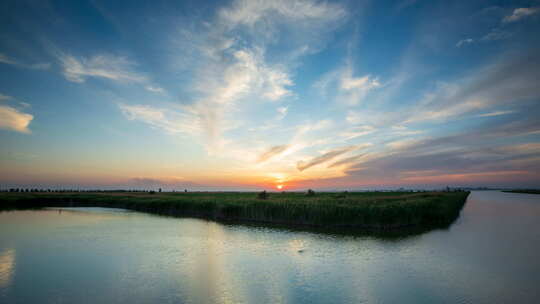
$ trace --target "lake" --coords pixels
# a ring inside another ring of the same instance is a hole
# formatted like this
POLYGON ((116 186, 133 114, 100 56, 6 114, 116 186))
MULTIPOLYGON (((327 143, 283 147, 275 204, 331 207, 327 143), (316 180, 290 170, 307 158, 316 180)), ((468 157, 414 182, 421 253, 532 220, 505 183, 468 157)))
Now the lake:
POLYGON ((445 230, 437 230, 417 235, 391 239, 368 236, 344 236, 273 228, 223 224, 196 219, 183 219, 157 216, 117 209, 95 208, 61 208, 27 211, 0 212, 0 303, 320 303, 540 303, 540 195, 507 193, 495 191, 474 191, 470 196, 458 220, 445 230))

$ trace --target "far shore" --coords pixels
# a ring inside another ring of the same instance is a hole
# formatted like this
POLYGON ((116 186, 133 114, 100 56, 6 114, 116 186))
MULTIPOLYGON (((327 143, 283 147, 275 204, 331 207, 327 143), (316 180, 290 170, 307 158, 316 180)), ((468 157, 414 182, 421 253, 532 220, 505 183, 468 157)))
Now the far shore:
POLYGON ((533 194, 540 194, 540 189, 516 189, 512 190, 503 190, 502 192, 512 193, 516 193, 533 194))

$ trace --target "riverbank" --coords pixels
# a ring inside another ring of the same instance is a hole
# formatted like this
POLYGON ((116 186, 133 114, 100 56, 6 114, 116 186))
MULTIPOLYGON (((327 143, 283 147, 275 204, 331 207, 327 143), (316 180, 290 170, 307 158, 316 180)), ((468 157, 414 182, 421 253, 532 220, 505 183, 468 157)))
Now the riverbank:
POLYGON ((34 193, 30 192, 16 193, 0 193, 0 210, 40 208, 47 207, 111 207, 179 217, 193 217, 221 221, 280 224, 332 228, 346 228, 380 230, 392 230, 408 227, 439 227, 448 225, 456 219, 470 192, 362 192, 340 193, 317 193, 312 196, 307 196, 303 193, 286 192, 282 193, 269 193, 267 199, 260 199, 257 193, 233 192, 149 193, 145 192, 80 192, 58 193, 54 192, 34 193))

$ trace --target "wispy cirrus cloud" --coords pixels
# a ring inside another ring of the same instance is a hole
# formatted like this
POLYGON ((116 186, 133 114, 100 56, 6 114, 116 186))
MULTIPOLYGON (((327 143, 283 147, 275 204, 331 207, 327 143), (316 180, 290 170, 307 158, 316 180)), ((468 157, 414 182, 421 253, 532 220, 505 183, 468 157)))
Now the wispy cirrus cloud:
POLYGON ((406 121, 410 123, 414 122, 434 120, 443 120, 458 117, 464 114, 504 105, 512 105, 529 102, 533 99, 540 97, 540 89, 537 85, 535 79, 540 76, 540 56, 536 50, 530 50, 526 53, 502 59, 481 68, 453 83, 441 83, 436 90, 425 95, 424 99, 418 103, 406 121))
MULTIPOLYGON (((507 29, 509 23, 513 23, 519 21, 528 17, 536 14, 540 12, 540 7, 531 7, 529 8, 517 8, 513 10, 512 14, 503 17, 501 21, 501 25, 493 28, 488 32, 480 37, 475 39, 471 38, 461 39, 456 43, 456 47, 461 47, 466 45, 475 43, 480 42, 490 42, 508 39, 513 37, 515 33, 507 29)), ((498 11, 502 9, 499 7, 494 6, 483 9, 479 14, 485 14, 490 12, 498 11)))
POLYGON ((289 146, 291 145, 279 145, 271 147, 269 149, 261 154, 258 159, 258 162, 263 162, 283 153, 284 152, 291 147, 289 146))
POLYGON ((0 128, 15 131, 22 133, 27 133, 27 134, 31 133, 29 126, 34 117, 32 114, 22 112, 15 108, 5 105, 0 105, 0 128))
POLYGON ((148 85, 144 87, 146 88, 145 89, 151 92, 157 93, 160 94, 164 94, 165 92, 166 91, 162 88, 157 86, 148 85))
POLYGON ((90 57, 76 57, 72 55, 60 53, 58 57, 63 69, 63 74, 68 81, 80 83, 85 82, 87 78, 102 78, 122 82, 144 82, 148 79, 141 74, 137 73, 133 68, 137 65, 125 57, 106 54, 97 55, 90 57))
POLYGON ((480 41, 494 41, 508 39, 512 37, 513 33, 509 31, 503 29, 497 28, 495 28, 491 30, 491 31, 480 38, 480 41))
POLYGON ((272 1, 256 0, 252 1, 244 0, 238 0, 233 2, 231 6, 224 8, 219 11, 219 15, 222 22, 231 29, 241 25, 255 27, 259 25, 267 27, 277 23, 290 22, 295 22, 299 20, 316 22, 337 20, 346 16, 347 14, 344 8, 340 5, 336 4, 307 0, 280 0, 272 1))
POLYGON ((344 138, 344 140, 348 140, 363 136, 370 134, 371 134, 377 130, 372 126, 368 125, 359 125, 361 126, 356 126, 343 132, 339 133, 339 137, 340 136, 344 138))
POLYGON ((162 109, 144 105, 133 105, 119 104, 119 107, 126 118, 130 120, 134 120, 143 122, 153 127, 167 132, 173 134, 177 133, 198 134, 200 131, 195 117, 191 115, 180 112, 173 112, 167 109, 162 109))
MULTIPOLYGON (((295 84, 290 70, 295 67, 297 58, 320 47, 323 35, 348 15, 342 5, 310 0, 278 1, 253 1, 237 0, 218 10, 214 18, 180 31, 181 41, 190 41, 182 44, 181 60, 193 75, 192 82, 185 86, 186 90, 194 92, 196 97, 182 105, 182 110, 193 119, 205 140, 207 149, 210 153, 223 150, 223 144, 232 141, 224 139, 224 132, 232 127, 231 123, 242 125, 242 118, 236 114, 242 109, 257 103, 276 102, 295 95, 293 91, 295 84), (275 55, 275 45, 280 45, 279 55, 282 60, 273 60, 275 55), (283 29, 289 34, 287 38, 280 36, 283 29)), ((288 112, 288 106, 279 106, 277 119, 281 120, 288 112)), ((359 81, 352 79, 350 86, 360 86, 359 81)), ((250 128, 255 132, 265 128, 250 128)))
POLYGON ((350 106, 356 105, 362 102, 369 92, 382 86, 377 77, 373 77, 370 75, 354 76, 352 65, 349 61, 348 63, 322 76, 314 85, 314 87, 320 89, 325 96, 332 96, 337 103, 339 103, 350 106))
POLYGON ((518 21, 527 17, 530 16, 534 15, 540 12, 540 7, 531 7, 527 8, 517 8, 513 10, 512 14, 504 17, 502 21, 504 23, 509 23, 518 21))
POLYGON ((11 58, 4 54, 0 53, 0 63, 11 65, 23 68, 38 70, 45 70, 50 68, 51 64, 49 63, 36 63, 32 64, 24 63, 18 60, 11 58))
POLYGON ((401 146, 394 147, 400 153, 387 153, 372 157, 357 160, 356 164, 348 164, 347 177, 354 180, 367 182, 375 180, 383 180, 400 184, 405 184, 409 182, 428 184, 443 182, 449 183, 462 182, 476 182, 497 181, 493 178, 486 179, 487 176, 498 175, 498 180, 505 180, 504 176, 518 174, 523 175, 523 179, 539 179, 538 174, 533 174, 534 170, 540 168, 538 164, 538 144, 532 143, 519 145, 491 147, 479 144, 478 141, 482 142, 482 137, 461 135, 450 138, 435 138, 408 143, 407 147, 401 146))
POLYGON ((363 153, 362 154, 358 154, 353 156, 347 157, 337 161, 329 165, 328 168, 331 168, 343 166, 348 166, 356 164, 360 162, 367 154, 363 153))
POLYGON ((342 155, 357 149, 357 146, 345 146, 347 147, 342 147, 334 149, 324 153, 321 155, 313 158, 307 161, 299 161, 297 164, 297 168, 299 171, 303 171, 314 166, 325 163, 334 159, 342 155))
POLYGON ((474 42, 474 39, 470 38, 467 38, 465 39, 460 40, 456 43, 456 47, 461 47, 474 42))
POLYGON ((476 116, 480 117, 492 117, 497 116, 511 114, 516 112, 514 111, 509 110, 507 111, 497 111, 485 113, 483 113, 476 116))

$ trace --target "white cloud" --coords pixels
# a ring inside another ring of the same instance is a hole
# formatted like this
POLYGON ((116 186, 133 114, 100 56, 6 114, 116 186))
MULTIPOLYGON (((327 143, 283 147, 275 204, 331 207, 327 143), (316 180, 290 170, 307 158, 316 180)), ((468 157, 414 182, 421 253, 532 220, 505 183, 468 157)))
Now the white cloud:
POLYGON ((505 23, 515 22, 524 18, 535 14, 539 12, 540 12, 540 7, 531 7, 529 8, 516 8, 511 15, 507 16, 504 17, 502 21, 505 23))
MULTIPOLYGON (((278 66, 272 67, 265 64, 263 53, 261 49, 256 48, 254 49, 244 49, 236 51, 232 54, 235 60, 230 66, 226 67, 223 75, 225 85, 217 88, 218 92, 214 95, 218 100, 219 103, 227 103, 247 93, 255 93, 268 99, 274 101, 291 94, 291 93, 286 87, 294 85, 286 72, 282 70, 278 66)), ((202 90, 207 91, 207 87, 202 90)))
POLYGON ((348 140, 362 136, 364 136, 372 133, 375 132, 375 128, 371 126, 367 125, 362 125, 364 126, 357 126, 344 132, 343 132, 338 135, 344 138, 344 140, 348 140))
POLYGON ((278 113, 277 120, 281 120, 287 115, 288 111, 288 107, 284 107, 286 106, 282 107, 278 107, 277 110, 278 113))
POLYGON ((5 129, 11 130, 23 133, 31 133, 28 127, 30 123, 33 119, 33 115, 26 113, 21 112, 13 107, 7 106, 0 106, 0 128, 5 129))
POLYGON ((314 85, 314 87, 319 89, 323 95, 327 96, 331 94, 335 94, 334 98, 337 103, 339 103, 351 106, 356 105, 362 102, 369 92, 382 86, 377 78, 370 75, 366 75, 358 77, 353 77, 353 69, 350 63, 349 63, 344 66, 340 67, 335 70, 329 72, 321 77, 314 85))
POLYGON ((165 92, 165 90, 163 88, 155 86, 153 86, 149 85, 145 87, 145 89, 151 92, 160 94, 164 94, 165 92))
POLYGON ((477 115, 479 117, 490 117, 504 115, 515 113, 515 111, 495 111, 493 112, 485 113, 477 115))
POLYGON ((103 78, 121 82, 146 82, 146 77, 134 71, 133 68, 135 64, 124 57, 111 55, 98 55, 87 58, 85 57, 77 58, 71 55, 65 54, 61 54, 58 56, 63 68, 63 73, 66 79, 73 82, 82 83, 89 77, 99 78, 103 78))
POLYGON ((473 43, 474 41, 473 39, 469 38, 465 39, 463 39, 459 41, 456 43, 456 47, 460 47, 464 45, 473 43))
POLYGON ((294 84, 290 79, 288 74, 282 71, 275 69, 270 69, 266 71, 267 75, 265 80, 267 84, 267 88, 265 91, 263 96, 271 100, 278 100, 286 96, 292 95, 291 91, 284 87, 291 86, 294 84))
POLYGON ((224 131, 233 127, 228 123, 236 120, 231 117, 243 102, 254 102, 266 100, 276 101, 284 97, 292 94, 286 87, 293 84, 286 73, 279 67, 268 66, 265 62, 262 50, 258 48, 252 49, 243 49, 237 50, 225 50, 223 56, 229 57, 226 63, 210 59, 209 64, 203 68, 199 70, 199 74, 194 86, 196 90, 200 92, 203 97, 185 108, 198 117, 198 121, 207 141, 208 150, 217 150, 221 147, 219 143, 224 141, 221 138, 224 131))
POLYGON ((327 3, 308 0, 276 0, 272 1, 258 0, 237 0, 229 7, 220 10, 219 15, 224 22, 231 28, 242 25, 253 27, 259 22, 270 23, 284 22, 292 20, 312 20, 318 22, 322 20, 336 20, 346 16, 346 11, 340 6, 336 4, 327 3))
POLYGON ((154 127, 170 133, 177 133, 196 134, 200 131, 197 126, 196 119, 192 116, 179 112, 173 112, 167 109, 161 109, 143 105, 131 105, 119 104, 120 109, 127 119, 132 120, 137 120, 148 124, 154 127))
POLYGON ((349 72, 344 75, 341 79, 341 89, 348 91, 357 90, 366 91, 381 86, 377 79, 370 78, 370 75, 355 78, 350 74, 353 74, 349 72))

